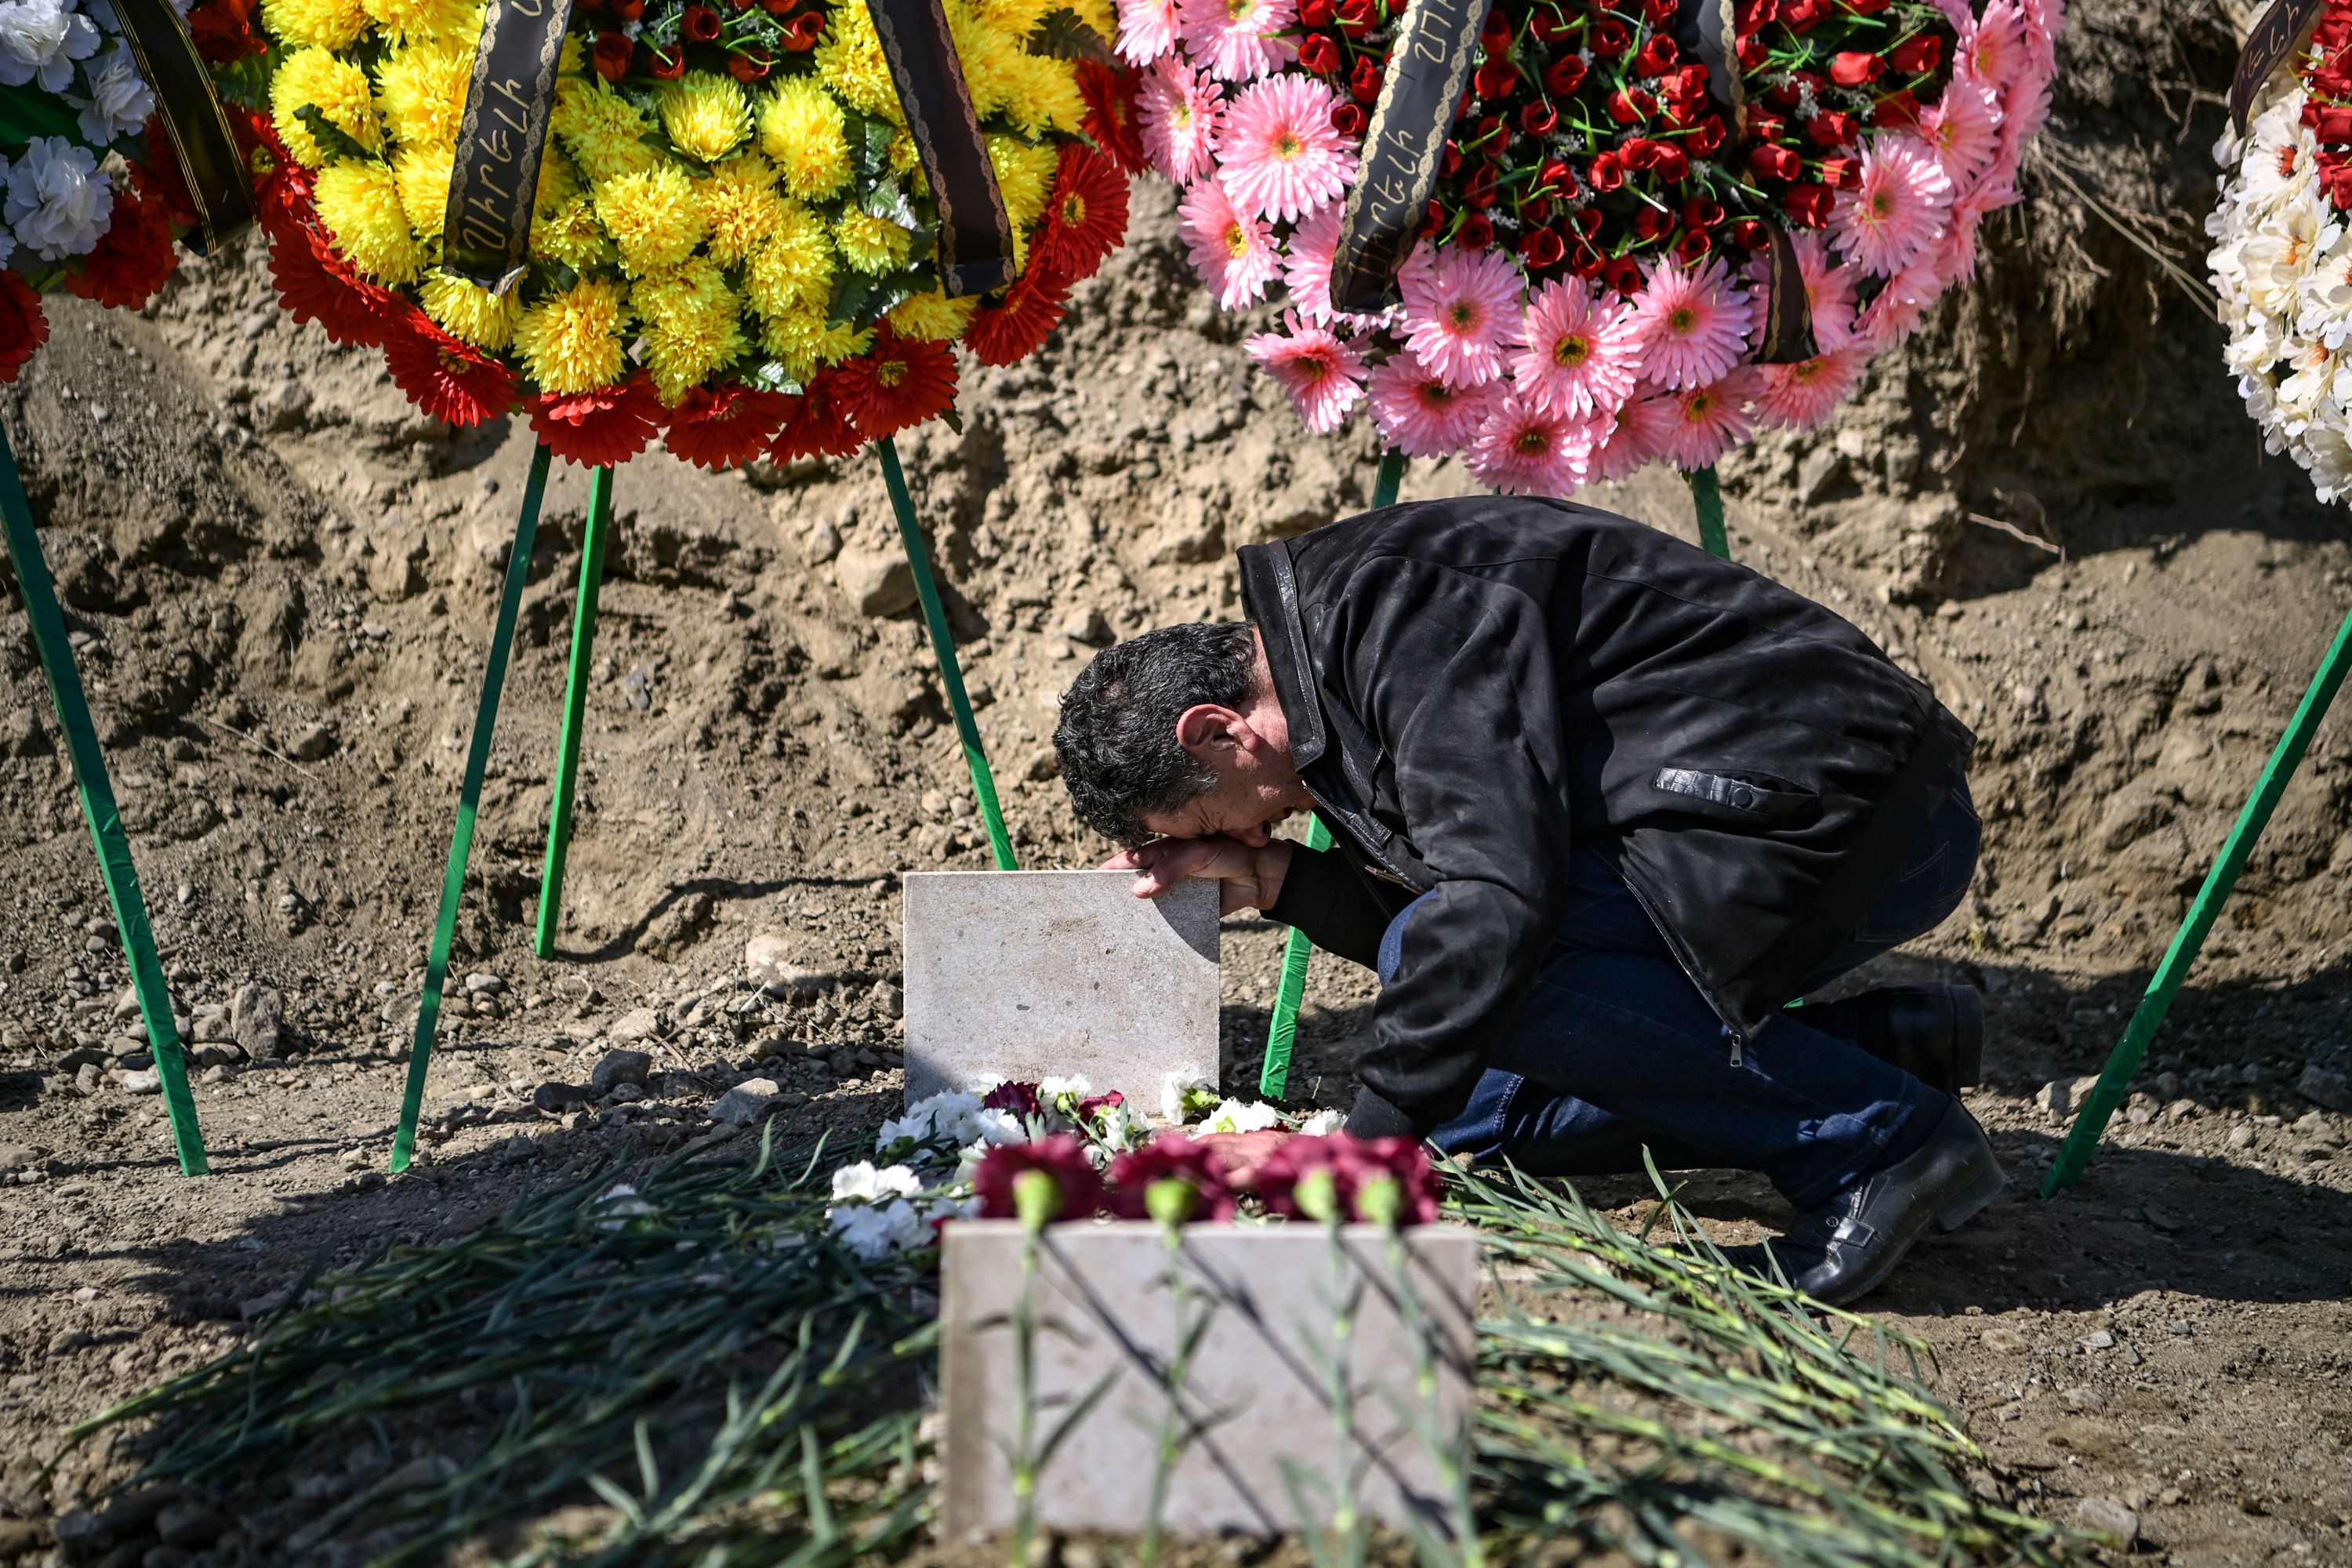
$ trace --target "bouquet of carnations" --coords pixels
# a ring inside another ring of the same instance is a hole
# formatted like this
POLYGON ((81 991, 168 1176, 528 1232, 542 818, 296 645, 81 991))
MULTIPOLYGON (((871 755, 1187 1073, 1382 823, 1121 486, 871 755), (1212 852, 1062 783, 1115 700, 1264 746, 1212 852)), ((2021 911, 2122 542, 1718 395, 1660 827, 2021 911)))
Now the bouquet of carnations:
POLYGON ((2352 358, 2345 351, 2352 331, 2352 0, 2327 0, 2310 40, 2256 92, 2243 134, 2232 125, 2214 150, 2223 168, 2220 202, 2206 225, 2216 244, 2207 258, 2229 342, 2224 356, 2270 452, 2289 454, 2310 474, 2319 499, 2328 502, 2352 494, 2352 358))
POLYGON ((12 382, 49 334, 39 296, 58 287, 108 306, 138 309, 154 294, 175 267, 174 236, 197 221, 160 123, 150 132, 157 103, 108 0, 0 0, 0 383, 12 382))
POLYGON ((1144 69, 1137 114, 1150 161, 1182 189, 1183 236, 1201 278, 1228 310, 1272 299, 1285 307, 1282 330, 1250 339, 1248 353, 1288 390, 1309 429, 1330 431, 1367 406, 1385 445, 1412 457, 1461 453, 1480 480, 1505 491, 1559 495, 1661 459, 1699 469, 1764 426, 1813 426, 1855 387, 1870 354, 1904 341, 1946 289, 1973 277, 1982 218, 2016 200, 2020 159, 2049 107, 2062 0, 1498 0, 1487 12, 1421 223, 1397 273, 1394 302, 1367 313, 1332 297, 1344 211, 1405 13, 1403 0, 1119 0, 1121 52, 1144 69), (1759 365, 1774 245, 1789 246, 1810 307, 1811 341, 1794 362, 1759 365), (1696 15, 1712 6, 1721 23, 1706 48, 1696 15))
POLYGON ((945 9, 1013 233, 1015 280, 982 297, 950 297, 934 263, 941 226, 872 16, 856 0, 578 0, 564 37, 521 278, 501 293, 444 267, 445 214, 484 9, 473 0, 263 0, 262 207, 278 288, 289 308, 340 341, 382 347, 391 376, 417 405, 456 426, 521 410, 556 454, 590 466, 625 461, 665 429, 671 451, 707 467, 848 451, 948 411, 956 391, 956 342, 985 364, 1011 363, 1036 350, 1063 316, 1071 285, 1093 273, 1124 236, 1128 170, 1142 166, 1130 117, 1132 80, 1097 41, 1113 26, 1105 0, 950 0, 945 9))

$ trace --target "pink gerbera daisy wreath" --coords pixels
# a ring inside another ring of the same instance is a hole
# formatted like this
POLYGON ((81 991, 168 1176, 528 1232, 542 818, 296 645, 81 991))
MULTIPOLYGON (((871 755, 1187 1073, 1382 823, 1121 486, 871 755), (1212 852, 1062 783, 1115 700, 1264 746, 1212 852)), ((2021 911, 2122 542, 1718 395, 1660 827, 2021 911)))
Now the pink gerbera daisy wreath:
POLYGON ((1633 305, 1632 322, 1640 352, 1642 373, 1657 386, 1676 391, 1718 379, 1741 360, 1755 317, 1755 303, 1719 259, 1710 258, 1694 271, 1672 260, 1657 263, 1633 305))
POLYGON ((1757 397, 1755 414, 1764 425, 1802 431, 1822 425, 1853 389, 1866 364, 1866 351, 1859 348, 1841 348, 1802 362, 1763 367, 1763 388, 1757 397))
POLYGON ((1392 357, 1370 372, 1370 405, 1385 444, 1408 457, 1446 457, 1471 441, 1496 403, 1500 393, 1495 384, 1456 389, 1405 353, 1392 357))
POLYGON ((1485 485, 1502 493, 1557 497, 1569 496, 1585 478, 1593 440, 1594 425, 1534 406, 1506 392, 1484 423, 1465 458, 1471 471, 1485 485))
POLYGON ((1209 75, 1222 81, 1240 82, 1252 80, 1290 62, 1297 53, 1294 46, 1280 36, 1296 23, 1296 0, 1177 0, 1177 32, 1189 52, 1205 63, 1209 75))
POLYGON ((1236 310, 1256 301, 1279 269, 1279 257, 1267 225, 1238 213, 1220 184, 1213 179, 1202 179, 1189 191, 1179 208, 1182 232, 1192 265, 1226 310, 1236 310))
POLYGON ((1244 343, 1246 353, 1288 390, 1302 421, 1311 432, 1327 435, 1344 423, 1350 409, 1364 397, 1362 360, 1357 352, 1326 328, 1304 322, 1295 310, 1286 317, 1287 333, 1271 332, 1252 337, 1244 343))
POLYGON ((1136 119, 1147 155, 1163 176, 1181 188, 1212 168, 1223 117, 1222 99, 1213 82, 1172 55, 1160 59, 1139 76, 1136 119))
POLYGON ((1756 428, 1746 409, 1762 389, 1760 374, 1753 366, 1741 367, 1712 384, 1683 390, 1671 403, 1675 420, 1665 435, 1664 455, 1685 472, 1707 468, 1717 463, 1726 451, 1752 438, 1756 428))
POLYGON ((1250 83, 1229 108, 1219 140, 1220 176, 1236 208, 1253 216, 1292 222, 1327 205, 1342 192, 1356 172, 1356 155, 1331 121, 1337 96, 1323 82, 1304 74, 1287 73, 1250 83))
POLYGON ((1588 477, 1594 481, 1606 482, 1625 479, 1664 456, 1667 437, 1678 418, 1676 399, 1667 395, 1633 397, 1601 422, 1600 443, 1588 462, 1588 477))
POLYGON ((1518 342, 1523 325, 1519 306, 1524 286, 1517 269, 1495 249, 1473 251, 1455 247, 1439 251, 1432 263, 1423 249, 1404 267, 1400 279, 1407 348, 1427 367, 1454 387, 1476 386, 1502 377, 1507 368, 1507 351, 1518 342))
POLYGON ((1641 367, 1628 308, 1583 279, 1570 278, 1548 282, 1531 297, 1525 319, 1526 347, 1513 361, 1514 381, 1522 397, 1539 406, 1578 417, 1612 411, 1631 395, 1641 367))
POLYGON ((1115 0, 1118 23, 1118 53, 1138 67, 1149 65, 1174 48, 1177 22, 1177 0, 1115 0))
POLYGON ((1913 136, 1889 133, 1874 139, 1864 152, 1859 189, 1838 193, 1832 217, 1832 232, 1838 247, 1864 271, 1878 276, 1893 275, 1935 247, 1947 235, 1954 186, 1930 147, 1913 136))

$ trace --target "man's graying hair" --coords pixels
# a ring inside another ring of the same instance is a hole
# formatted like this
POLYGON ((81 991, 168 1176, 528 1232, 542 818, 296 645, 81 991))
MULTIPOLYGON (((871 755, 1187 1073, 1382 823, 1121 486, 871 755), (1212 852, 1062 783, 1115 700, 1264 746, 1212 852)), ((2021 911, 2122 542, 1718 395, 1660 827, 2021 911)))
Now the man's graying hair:
POLYGON ((1160 628, 1098 652, 1062 699, 1054 743, 1076 813, 1088 826, 1126 847, 1152 837, 1141 816, 1171 813, 1215 785, 1215 773, 1185 751, 1177 739, 1177 721, 1191 707, 1211 704, 1238 709, 1249 700, 1255 686, 1255 644, 1247 622, 1180 625, 1160 628))

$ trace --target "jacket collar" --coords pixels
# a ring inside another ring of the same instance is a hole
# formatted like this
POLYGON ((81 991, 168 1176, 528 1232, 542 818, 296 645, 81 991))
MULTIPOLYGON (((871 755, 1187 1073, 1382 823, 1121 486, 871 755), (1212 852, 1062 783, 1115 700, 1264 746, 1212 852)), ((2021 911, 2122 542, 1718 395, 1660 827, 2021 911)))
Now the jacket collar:
POLYGON ((1277 542, 1242 547, 1238 552, 1244 614, 1261 634, 1276 693, 1286 721, 1294 769, 1301 773, 1323 757, 1328 744, 1323 708, 1317 695, 1318 683, 1300 620, 1297 581, 1287 545, 1277 542))

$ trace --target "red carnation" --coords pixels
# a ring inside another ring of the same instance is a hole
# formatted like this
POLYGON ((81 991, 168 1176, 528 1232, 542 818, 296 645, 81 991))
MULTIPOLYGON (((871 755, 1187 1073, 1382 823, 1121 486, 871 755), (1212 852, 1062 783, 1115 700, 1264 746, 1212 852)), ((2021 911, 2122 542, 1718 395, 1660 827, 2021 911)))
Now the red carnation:
POLYGON ((1673 253, 1678 260, 1687 265, 1695 265, 1706 257, 1712 248, 1713 243, 1711 237, 1704 231, 1692 230, 1685 233, 1673 247, 1673 253))
POLYGON ((1057 175, 1047 202, 1042 224, 1031 244, 1031 267, 1042 265, 1058 277, 1074 281, 1092 276, 1124 237, 1129 215, 1129 183, 1109 157, 1073 143, 1062 148, 1057 175))
POLYGON ((212 65, 226 65, 267 51, 268 40, 256 35, 252 26, 258 0, 206 0, 187 12, 186 19, 190 32, 201 56, 212 65))
POLYGON ((1126 1219, 1157 1218, 1165 1225, 1197 1220, 1222 1222, 1231 1218, 1236 1206, 1234 1194, 1224 1177, 1223 1163, 1209 1144, 1179 1131, 1167 1131, 1141 1149, 1120 1153, 1111 1165, 1111 1212, 1126 1219))
POLYGON ((404 317, 389 322, 384 342, 387 370, 396 386, 420 409, 452 427, 467 428, 503 416, 514 405, 516 377, 501 361, 456 339, 412 306, 404 317))
POLYGON ((873 346, 868 352, 839 364, 845 409, 862 435, 877 440, 926 422, 942 413, 952 404, 956 386, 956 364, 945 343, 901 337, 886 323, 877 328, 873 346))
POLYGON ((670 415, 664 439, 667 448, 676 457, 710 470, 741 466, 760 457, 795 406, 793 399, 783 395, 730 384, 715 389, 696 387, 670 415))
POLYGON ((1465 216, 1455 236, 1455 243, 1463 248, 1475 251, 1483 249, 1492 243, 1495 230, 1491 218, 1486 213, 1474 211, 1465 216))
POLYGON ((150 120, 147 131, 145 160, 132 164, 133 180, 142 199, 156 205, 168 226, 174 231, 194 228, 199 220, 163 125, 162 115, 150 120))
POLYGON ((0 270, 0 384, 13 383, 36 352, 47 341, 50 331, 36 290, 14 269, 0 270))
POLYGON ((1589 68, 1580 55, 1569 54, 1559 57, 1546 70, 1543 79, 1548 91, 1557 96, 1566 96, 1574 93, 1585 80, 1589 68))
POLYGON ((1841 155, 1823 159, 1821 163, 1821 178, 1822 183, 1833 189, 1859 189, 1862 178, 1862 163, 1859 158, 1841 155))
POLYGON ((635 47, 634 40, 620 31, 606 31, 598 34, 592 54, 592 62, 596 72, 608 82, 617 83, 626 75, 632 62, 635 47))
POLYGON ((1941 61, 1942 38, 1933 34, 1919 34, 1898 44, 1889 52, 1889 61, 1895 69, 1906 75, 1919 75, 1935 70, 1941 61))
POLYGON ((704 5, 691 4, 684 9, 681 26, 682 36, 690 41, 704 43, 715 41, 722 30, 722 19, 717 11, 704 5))
POLYGON ((1493 164, 1481 164, 1464 185, 1463 195, 1465 202, 1474 208, 1492 207, 1499 198, 1499 171, 1493 164))
POLYGON ((1326 1221, 1350 1218, 1397 1226, 1433 1222, 1438 1215, 1438 1178, 1421 1145, 1408 1138, 1358 1140, 1343 1132, 1323 1137, 1297 1137, 1283 1144, 1259 1167, 1256 1188, 1269 1208, 1279 1214, 1326 1221))
POLYGON ((1710 114, 1697 123, 1684 140, 1688 152, 1700 156, 1711 156, 1723 146, 1727 139, 1726 126, 1720 116, 1710 114))
POLYGON ((1875 54, 1864 51, 1843 51, 1834 55, 1830 67, 1830 79, 1838 86, 1851 88, 1862 86, 1877 79, 1885 71, 1887 62, 1875 54))
MULTIPOLYGON (((866 442, 850 420, 839 395, 841 378, 836 366, 822 368, 804 389, 771 448, 770 459, 780 464, 808 457, 845 458, 858 451, 866 442)), ((1028 1086, 1034 1105, 1034 1086, 1028 1086)))
POLYGON ((1571 199, 1578 194, 1580 187, 1572 171, 1565 160, 1554 158, 1547 161, 1540 167, 1536 189, 1564 199, 1571 199))
POLYGON ((1665 33, 1653 33, 1635 56, 1633 69, 1637 76, 1646 79, 1660 77, 1675 67, 1679 58, 1679 51, 1673 38, 1665 33))
POLYGON ((1733 242, 1748 250, 1755 251, 1763 249, 1769 242, 1769 231, 1761 221, 1752 218, 1743 218, 1730 225, 1728 233, 1733 242))
POLYGON ((982 1097, 982 1109, 1008 1110, 1024 1121, 1043 1114, 1040 1084, 1034 1082, 1005 1081, 997 1084, 982 1097))
POLYGON ((1832 207, 1832 195, 1828 187, 1812 182, 1792 184, 1782 195, 1783 205, 1794 220, 1802 226, 1818 228, 1827 226, 1832 207))
POLYGON ((1478 96, 1485 99, 1502 99, 1507 97, 1517 86, 1519 79, 1517 68, 1506 59, 1488 59, 1479 66, 1474 75, 1474 86, 1478 96))
POLYGON ((135 310, 144 306, 170 276, 177 262, 169 218, 163 202, 131 192, 117 192, 109 228, 76 270, 68 275, 66 286, 76 295, 110 308, 135 310))
POLYGON ((814 49, 822 38, 824 26, 824 13, 812 10, 796 15, 788 26, 782 41, 784 48, 792 52, 806 52, 814 49))
POLYGON ((1370 104, 1378 99, 1384 79, 1381 69, 1370 55, 1358 58, 1349 79, 1349 94, 1360 103, 1370 104))
POLYGON ((990 1148, 973 1174, 982 1218, 1018 1218, 1034 1230, 1057 1220, 1084 1219, 1101 1207, 1102 1184, 1079 1140, 1067 1134, 1056 1134, 1034 1142, 998 1144, 990 1148))
POLYGON ((1518 120, 1520 130, 1525 133, 1537 136, 1549 136, 1557 128, 1559 121, 1558 110, 1548 102, 1538 100, 1530 100, 1521 106, 1518 120))
POLYGON ((1622 296, 1629 298, 1639 291, 1644 282, 1638 260, 1630 256, 1619 256, 1609 259, 1601 269, 1605 284, 1622 296))
POLYGON ((1804 131, 1809 141, 1819 146, 1843 145, 1855 140, 1859 125, 1852 114, 1842 111, 1822 111, 1804 122, 1804 131))
POLYGON ((2318 141, 2325 142, 2352 142, 2352 107, 2306 102, 2303 116, 2305 122, 2312 127, 2318 141))
POLYGON ((1339 10, 1335 0, 1302 0, 1297 8, 1297 18, 1301 26, 1311 31, 1332 26, 1339 10))
POLYGON ((1080 129, 1129 174, 1141 173, 1147 163, 1137 121, 1136 104, 1137 79, 1132 74, 1096 61, 1079 61, 1076 68, 1076 79, 1087 109, 1080 129))
POLYGON ((1557 265, 1566 254, 1565 243, 1557 233, 1549 228, 1538 228, 1524 236, 1518 246, 1519 254, 1530 268, 1542 269, 1557 265))
POLYGON ((677 80, 684 75, 686 62, 682 49, 649 47, 650 62, 648 67, 649 74, 658 80, 677 80))
POLYGON ((1605 16, 1593 25, 1590 34, 1591 47, 1595 54, 1611 58, 1622 57, 1633 47, 1633 33, 1623 22, 1613 16, 1605 16))
POLYGON ((1682 222, 1687 226, 1695 228, 1711 228, 1722 223, 1726 216, 1725 209, 1716 202, 1704 197, 1694 197, 1685 204, 1681 216, 1682 222))
POLYGON ((1351 38, 1361 38, 1376 24, 1378 17, 1372 0, 1339 0, 1336 12, 1340 30, 1351 38))
POLYGON ((1487 12, 1482 24, 1480 44, 1483 52, 1488 59, 1507 56, 1513 40, 1514 27, 1510 17, 1502 5, 1496 5, 1487 12))
POLYGON ((643 452, 659 432, 662 406, 648 377, 642 371, 624 384, 567 397, 540 394, 523 400, 533 429, 551 452, 570 462, 591 468, 616 466, 643 452))
POLYGON ((982 365, 1011 365, 1035 352, 1060 322, 1067 309, 1068 285, 1034 270, 1007 288, 1001 305, 983 304, 977 310, 962 341, 982 365))
POLYGON ((1619 190, 1625 182, 1625 160, 1622 154, 1613 150, 1598 154, 1588 167, 1587 180, 1595 191, 1607 192, 1619 190))
POLYGON ((1531 21, 1531 31, 1537 39, 1547 45, 1557 45, 1573 31, 1573 26, 1563 14, 1548 5, 1539 5, 1535 7, 1531 21))
POLYGON ((1297 62, 1303 69, 1318 76, 1330 76, 1339 69, 1341 58, 1338 46, 1329 36, 1322 34, 1310 34, 1299 46, 1297 62))
POLYGON ((1631 125, 1646 118, 1655 110, 1655 101, 1653 96, 1643 89, 1621 88, 1609 97, 1607 110, 1612 121, 1621 125, 1631 125))
POLYGON ((1673 215, 1644 204, 1633 214, 1633 226, 1638 237, 1645 241, 1654 241, 1661 238, 1673 230, 1676 222, 1673 215))
POLYGON ((1343 100, 1334 106, 1329 116, 1333 127, 1345 136, 1360 137, 1366 132, 1370 118, 1362 105, 1352 100, 1343 100))

